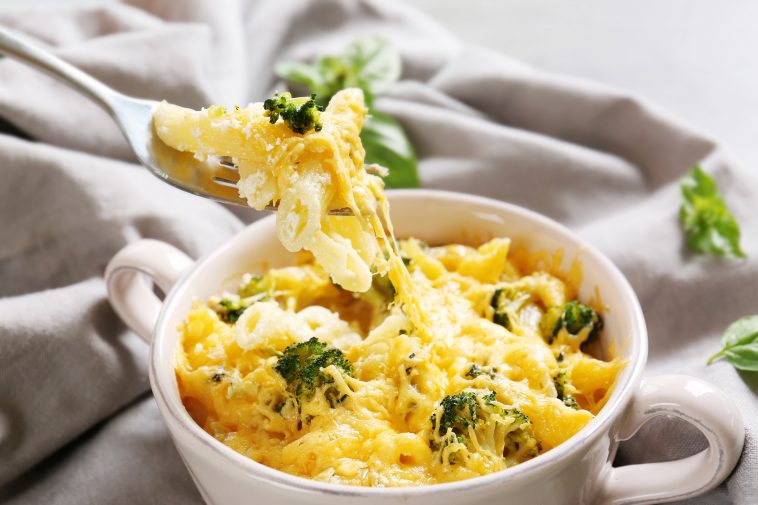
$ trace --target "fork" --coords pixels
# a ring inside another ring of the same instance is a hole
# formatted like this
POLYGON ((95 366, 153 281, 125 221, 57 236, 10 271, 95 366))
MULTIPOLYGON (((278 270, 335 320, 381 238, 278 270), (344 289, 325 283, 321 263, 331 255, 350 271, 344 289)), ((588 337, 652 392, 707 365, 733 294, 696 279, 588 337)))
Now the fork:
MULTIPOLYGON (((117 124, 139 161, 152 173, 166 183, 190 193, 224 203, 242 206, 248 205, 235 188, 240 177, 237 168, 229 157, 210 158, 204 161, 197 160, 191 153, 175 150, 161 141, 155 132, 152 119, 153 112, 159 102, 152 100, 134 98, 120 93, 72 65, 31 43, 6 28, 0 27, 0 52, 53 77, 68 85, 103 108, 117 124)), ((329 210, 331 215, 353 215, 349 207, 329 210)), ((271 202, 264 210, 277 211, 278 202, 271 202)), ((367 171, 378 175, 380 167, 366 166, 367 171)))

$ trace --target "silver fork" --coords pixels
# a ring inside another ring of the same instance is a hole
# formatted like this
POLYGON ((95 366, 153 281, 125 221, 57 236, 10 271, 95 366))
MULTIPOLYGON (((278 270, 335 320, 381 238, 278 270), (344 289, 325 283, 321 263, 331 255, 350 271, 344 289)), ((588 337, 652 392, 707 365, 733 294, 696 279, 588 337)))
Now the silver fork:
MULTIPOLYGON (((204 161, 197 160, 192 154, 175 150, 161 141, 155 133, 152 118, 157 101, 134 98, 120 93, 63 60, 29 42, 5 28, 0 27, 0 52, 60 80, 96 103, 108 113, 119 127, 138 159, 152 173, 168 184, 193 194, 228 204, 247 206, 246 201, 240 197, 236 189, 240 174, 230 158, 215 158, 204 161)), ((329 210, 332 215, 352 215, 352 211, 347 208, 329 210)), ((273 202, 265 208, 273 212, 277 209, 278 202, 273 202)), ((377 169, 373 167, 373 173, 377 173, 377 169)), ((372 167, 366 166, 371 171, 372 167)))

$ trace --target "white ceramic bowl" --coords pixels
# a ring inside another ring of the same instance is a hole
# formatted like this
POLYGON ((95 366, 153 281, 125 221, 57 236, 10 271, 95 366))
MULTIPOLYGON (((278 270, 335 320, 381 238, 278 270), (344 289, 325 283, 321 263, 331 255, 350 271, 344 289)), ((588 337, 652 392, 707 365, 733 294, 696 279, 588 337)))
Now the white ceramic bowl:
POLYGON ((254 223, 211 254, 195 263, 171 245, 148 239, 129 245, 112 259, 106 272, 110 302, 126 323, 151 344, 150 379, 155 398, 177 448, 206 502, 213 505, 266 504, 380 505, 412 503, 416 505, 530 504, 657 503, 700 495, 718 485, 733 469, 744 445, 744 428, 739 412, 725 394, 706 382, 686 376, 664 376, 641 380, 647 354, 647 337, 644 319, 637 298, 625 278, 607 258, 564 227, 536 213, 498 201, 462 194, 424 190, 388 192, 397 236, 414 236, 430 243, 464 242, 474 245, 492 237, 505 236, 533 251, 562 251, 566 265, 578 256, 584 272, 580 297, 587 300, 598 288, 609 310, 604 316, 603 349, 613 345, 628 361, 606 406, 592 422, 564 444, 534 459, 505 471, 464 481, 413 488, 364 488, 322 483, 280 472, 250 460, 214 439, 192 420, 180 401, 173 365, 178 342, 177 324, 186 317, 193 299, 206 299, 247 271, 290 264, 292 256, 276 240, 273 215, 254 223), (698 427, 710 444, 703 452, 681 460, 616 468, 610 466, 619 442, 630 438, 648 419, 661 415, 676 416, 698 427), (143 273, 148 275, 167 295, 161 304, 143 273))

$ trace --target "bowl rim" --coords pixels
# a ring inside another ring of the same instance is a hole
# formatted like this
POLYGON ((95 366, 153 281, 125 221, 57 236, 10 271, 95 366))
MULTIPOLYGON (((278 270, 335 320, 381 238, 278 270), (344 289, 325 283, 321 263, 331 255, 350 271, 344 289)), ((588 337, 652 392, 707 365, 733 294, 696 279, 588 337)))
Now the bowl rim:
POLYGON ((199 426, 190 416, 170 384, 164 384, 157 366, 166 359, 173 364, 173 356, 165 356, 161 348, 162 336, 172 323, 166 319, 170 307, 185 284, 216 257, 235 247, 242 237, 253 232, 252 230, 276 218, 273 214, 249 224, 214 250, 195 261, 179 279, 166 295, 154 328, 149 357, 149 372, 151 388, 167 426, 179 429, 199 446, 235 466, 249 477, 287 488, 322 494, 355 497, 410 497, 441 493, 456 492, 519 480, 537 472, 558 464, 573 453, 577 453, 610 428, 612 423, 625 409, 640 381, 647 360, 648 338, 643 313, 635 292, 626 278, 610 259, 565 226, 548 217, 524 207, 486 197, 451 191, 424 189, 387 190, 389 201, 434 199, 459 204, 477 204, 495 209, 528 221, 535 221, 550 229, 552 233, 573 241, 580 250, 609 274, 611 284, 615 285, 632 311, 629 330, 631 351, 627 368, 629 372, 622 384, 615 384, 610 399, 597 415, 584 428, 560 445, 528 461, 497 472, 464 480, 418 486, 394 487, 366 487, 322 482, 284 472, 253 460, 218 441, 199 426))

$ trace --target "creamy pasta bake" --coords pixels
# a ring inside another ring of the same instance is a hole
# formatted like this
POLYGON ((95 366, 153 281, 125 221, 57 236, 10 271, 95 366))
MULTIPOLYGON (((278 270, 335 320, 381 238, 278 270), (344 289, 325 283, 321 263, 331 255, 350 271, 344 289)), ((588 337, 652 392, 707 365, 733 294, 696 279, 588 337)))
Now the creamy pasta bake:
POLYGON ((217 107, 197 112, 164 103, 155 113, 156 132, 167 145, 203 156, 230 156, 240 168, 239 192, 257 209, 278 202, 277 233, 284 246, 298 255, 294 265, 244 275, 236 289, 196 303, 180 328, 182 341, 176 357, 176 374, 182 401, 193 419, 217 440, 258 462, 289 473, 327 482, 366 486, 415 486, 465 479, 502 470, 549 451, 582 429, 602 408, 624 363, 619 359, 602 360, 588 352, 603 329, 599 303, 577 301, 577 279, 514 251, 509 238, 496 238, 476 247, 459 244, 427 244, 412 238, 395 241, 381 179, 365 172, 359 135, 366 112, 360 90, 346 90, 335 95, 325 110, 317 110, 311 100, 285 97, 229 111, 217 107), (329 209, 349 208, 352 216, 331 216, 329 209))

